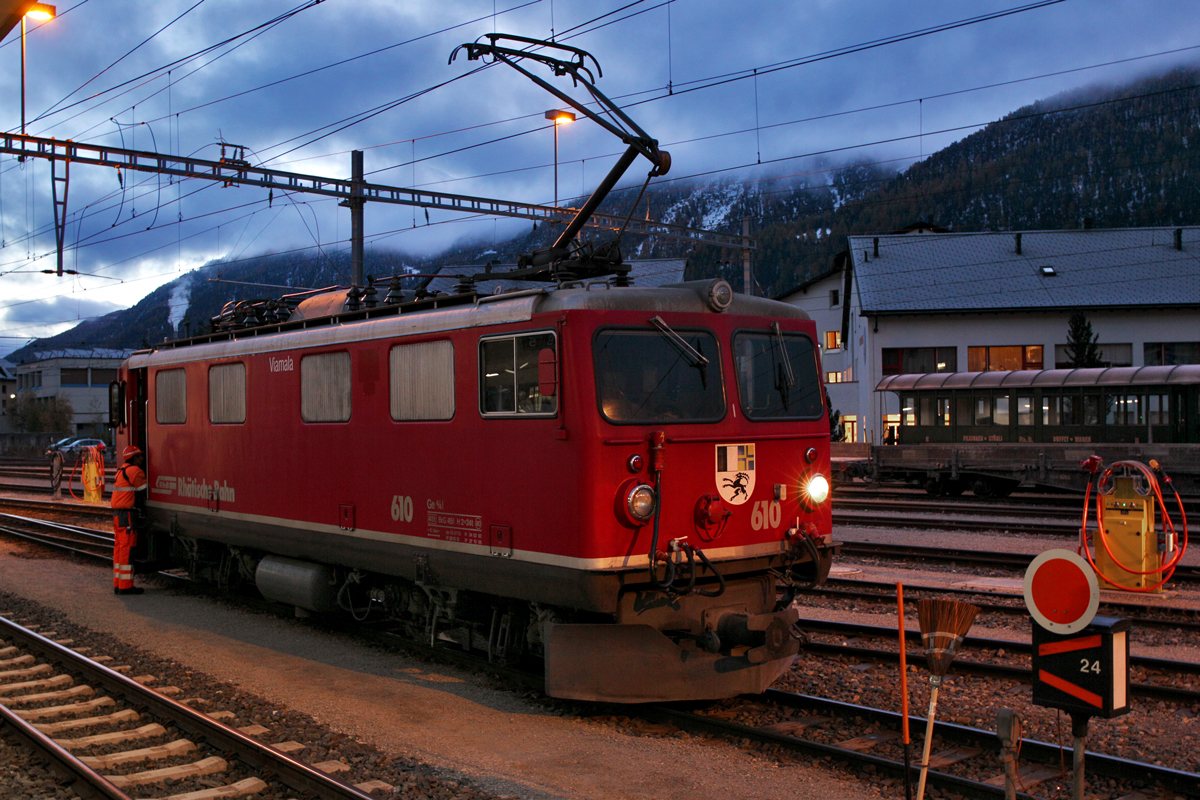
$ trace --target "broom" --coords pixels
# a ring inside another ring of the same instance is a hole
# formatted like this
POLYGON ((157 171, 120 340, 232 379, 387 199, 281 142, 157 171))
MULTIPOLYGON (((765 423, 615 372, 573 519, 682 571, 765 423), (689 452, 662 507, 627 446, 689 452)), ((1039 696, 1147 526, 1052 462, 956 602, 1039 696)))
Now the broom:
POLYGON ((923 800, 929 763, 937 701, 942 679, 953 663, 956 649, 971 626, 979 610, 977 606, 957 601, 922 599, 918 601, 919 624, 926 651, 927 664, 931 672, 931 692, 917 796, 917 800, 923 800))

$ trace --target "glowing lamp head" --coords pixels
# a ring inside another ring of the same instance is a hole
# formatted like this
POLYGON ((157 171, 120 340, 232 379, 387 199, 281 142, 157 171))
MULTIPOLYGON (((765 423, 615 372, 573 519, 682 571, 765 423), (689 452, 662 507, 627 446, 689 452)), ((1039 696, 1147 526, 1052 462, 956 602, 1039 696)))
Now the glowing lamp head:
POLYGON ((42 3, 33 3, 26 12, 24 16, 30 19, 41 21, 53 19, 56 15, 56 7, 54 6, 42 3))
POLYGON ((550 110, 545 113, 545 118, 552 121, 557 125, 567 124, 576 120, 576 114, 563 110, 550 110))
POLYGON ((828 479, 819 473, 814 473, 805 480, 801 488, 803 495, 811 506, 815 507, 820 505, 826 501, 829 497, 830 491, 830 485, 828 479))

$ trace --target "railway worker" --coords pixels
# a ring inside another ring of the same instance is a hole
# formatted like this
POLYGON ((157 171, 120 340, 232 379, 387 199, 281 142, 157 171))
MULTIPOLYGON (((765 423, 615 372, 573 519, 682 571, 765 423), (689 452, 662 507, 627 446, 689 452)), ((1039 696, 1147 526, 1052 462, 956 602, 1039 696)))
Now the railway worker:
POLYGON ((131 560, 131 552, 136 543, 136 535, 139 492, 146 492, 147 480, 143 467, 145 459, 141 450, 131 444, 122 451, 122 458, 125 462, 116 472, 111 503, 114 513, 114 528, 115 538, 113 555, 114 569, 114 594, 142 594, 144 589, 134 586, 131 560))

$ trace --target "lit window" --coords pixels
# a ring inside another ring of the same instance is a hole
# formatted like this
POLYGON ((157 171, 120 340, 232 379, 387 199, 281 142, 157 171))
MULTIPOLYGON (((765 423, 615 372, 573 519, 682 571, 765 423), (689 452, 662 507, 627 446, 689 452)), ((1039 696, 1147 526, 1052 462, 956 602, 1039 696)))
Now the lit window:
POLYGON ((841 349, 841 331, 838 330, 824 332, 824 347, 826 351, 841 349))
POLYGON ((843 377, 841 372, 834 371, 825 373, 825 383, 830 384, 843 382, 843 377))

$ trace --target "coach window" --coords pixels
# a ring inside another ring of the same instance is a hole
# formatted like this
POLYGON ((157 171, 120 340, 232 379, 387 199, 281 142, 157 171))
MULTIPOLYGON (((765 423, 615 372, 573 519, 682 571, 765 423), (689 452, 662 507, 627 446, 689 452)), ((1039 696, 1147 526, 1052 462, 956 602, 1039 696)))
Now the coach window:
POLYGON ((1055 396, 1043 396, 1042 401, 1042 424, 1045 426, 1058 426, 1062 424, 1061 419, 1061 397, 1055 396))
POLYGON ((155 375, 155 393, 156 419, 159 424, 182 424, 187 422, 187 389, 186 372, 182 369, 160 370, 155 375))
POLYGON ((547 332, 492 338, 480 341, 480 410, 486 415, 548 416, 557 413, 557 393, 543 396, 539 390, 539 360, 544 349, 556 354, 555 334, 547 332))
POLYGON ((1170 420, 1169 409, 1169 395, 1150 394, 1147 398, 1148 402, 1148 422, 1152 425, 1164 425, 1169 424, 1170 420))
POLYGON ((1100 421, 1100 397, 1097 395, 1084 395, 1082 398, 1082 424, 1091 426, 1098 425, 1100 421))
POLYGON ((902 399, 901 417, 902 425, 907 426, 915 426, 917 423, 917 398, 909 396, 902 399))
POLYGON ((919 409, 919 424, 922 426, 934 426, 939 424, 936 412, 936 398, 932 397, 918 397, 919 409))
POLYGON ((351 355, 345 351, 304 356, 300 361, 301 383, 301 414, 303 422, 346 422, 350 420, 352 408, 351 355))
POLYGON ((454 347, 451 341, 434 341, 411 344, 397 345, 391 348, 389 356, 390 413, 394 421, 448 420, 454 417, 455 409, 454 347))
POLYGON ((1020 426, 1033 426, 1035 423, 1035 417, 1033 407, 1033 397, 1018 396, 1016 399, 1017 415, 1017 424, 1020 426))
POLYGON ((994 397, 994 406, 993 421, 995 425, 1002 426, 1008 426, 1010 421, 1009 404, 1009 396, 1003 395, 994 397))
POLYGON ((959 426, 967 426, 972 424, 973 416, 973 405, 971 396, 964 396, 960 395, 955 398, 955 418, 959 426))
POLYGON ((950 398, 937 398, 937 424, 947 427, 952 425, 952 404, 950 398))
POLYGON ((986 426, 992 424, 992 399, 986 396, 973 398, 975 407, 974 414, 974 424, 977 426, 986 426))
POLYGON ((246 372, 244 363, 235 363, 215 365, 210 367, 208 375, 209 387, 209 408, 210 422, 217 424, 233 424, 244 423, 246 419, 246 372))

